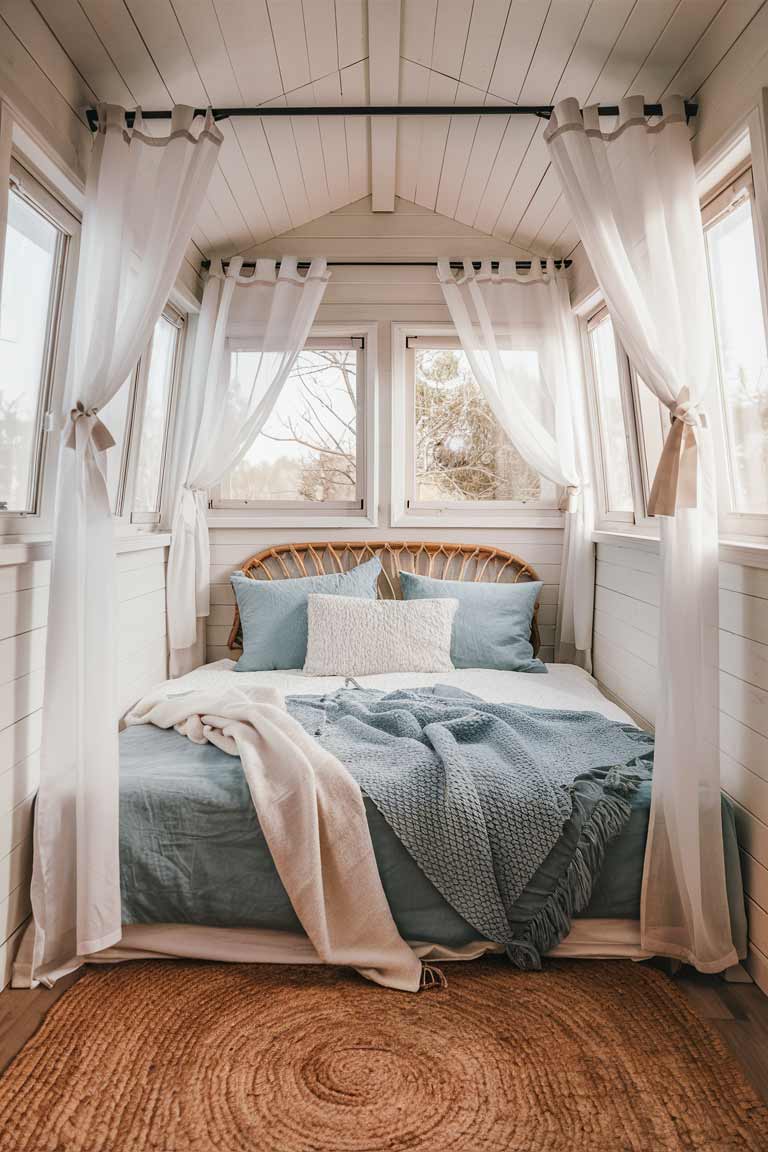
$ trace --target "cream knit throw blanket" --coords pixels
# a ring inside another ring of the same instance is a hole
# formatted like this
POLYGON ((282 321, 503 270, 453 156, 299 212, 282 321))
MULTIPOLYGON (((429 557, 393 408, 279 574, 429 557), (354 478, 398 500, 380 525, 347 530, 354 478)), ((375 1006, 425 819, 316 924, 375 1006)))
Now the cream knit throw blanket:
POLYGON ((398 933, 378 873, 360 788, 343 765, 328 753, 289 716, 279 693, 271 688, 233 687, 223 691, 194 687, 184 690, 184 678, 161 684, 138 702, 126 718, 126 724, 152 724, 164 729, 173 728, 196 743, 210 742, 233 756, 239 756, 259 822, 281 880, 304 929, 322 963, 350 966, 372 981, 398 990, 415 991, 434 982, 440 975, 425 968, 398 933))

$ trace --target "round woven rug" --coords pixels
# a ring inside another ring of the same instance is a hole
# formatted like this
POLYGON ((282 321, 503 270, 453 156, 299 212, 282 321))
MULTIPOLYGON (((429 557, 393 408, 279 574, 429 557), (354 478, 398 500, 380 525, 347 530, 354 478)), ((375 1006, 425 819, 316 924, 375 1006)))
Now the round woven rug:
POLYGON ((551 962, 543 973, 519 973, 499 959, 448 966, 449 988, 411 995, 384 990, 337 969, 156 962, 129 963, 87 973, 64 995, 0 1081, 0 1150, 32 1152, 146 1152, 320 1152, 422 1152, 564 1152, 767 1149, 768 1113, 717 1036, 695 1016, 674 984, 658 971, 626 962, 551 962))

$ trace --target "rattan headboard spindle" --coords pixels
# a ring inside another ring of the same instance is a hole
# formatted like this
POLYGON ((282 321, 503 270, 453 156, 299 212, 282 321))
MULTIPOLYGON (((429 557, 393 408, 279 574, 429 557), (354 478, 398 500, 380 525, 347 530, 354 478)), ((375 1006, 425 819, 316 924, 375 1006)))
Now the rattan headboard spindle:
MULTIPOLYGON (((377 555, 382 565, 378 591, 381 599, 402 599, 398 571, 403 570, 440 578, 477 582, 506 582, 535 581, 540 578, 532 567, 514 554, 486 545, 409 541, 328 541, 284 544, 265 549, 247 559, 240 570, 252 579, 288 579, 347 571, 377 555)), ((240 648, 240 624, 238 610, 235 606, 234 620, 228 643, 230 649, 240 648)), ((538 602, 532 620, 531 637, 534 653, 539 652, 538 602)))

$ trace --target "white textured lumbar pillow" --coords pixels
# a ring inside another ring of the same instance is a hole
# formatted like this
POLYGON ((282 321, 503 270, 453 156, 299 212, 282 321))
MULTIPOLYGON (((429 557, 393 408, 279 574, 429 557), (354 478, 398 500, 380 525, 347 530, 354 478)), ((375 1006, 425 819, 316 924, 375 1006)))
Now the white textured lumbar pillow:
POLYGON ((360 598, 310 593, 308 597, 308 643, 304 672, 316 676, 357 676, 393 672, 434 672, 451 671, 454 667, 450 655, 453 619, 458 606, 457 599, 385 600, 368 600, 360 598))

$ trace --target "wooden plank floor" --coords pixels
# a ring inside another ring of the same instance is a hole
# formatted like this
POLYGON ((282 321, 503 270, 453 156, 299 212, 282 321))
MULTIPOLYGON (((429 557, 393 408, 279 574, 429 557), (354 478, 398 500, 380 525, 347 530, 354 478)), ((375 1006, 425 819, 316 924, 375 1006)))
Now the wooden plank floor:
POLYGON ((768 997, 754 984, 728 984, 716 976, 705 976, 685 968, 684 973, 675 977, 676 983, 683 989, 697 1014, 708 1021, 721 1036, 736 1057, 759 1094, 768 1103, 768 997))
POLYGON ((7 988, 0 993, 0 1073, 4 1070, 42 1023, 47 1012, 53 1005, 80 976, 81 970, 63 978, 51 989, 40 987, 33 990, 13 989, 7 988))
MULTIPOLYGON (((758 1092, 768 1103, 768 999, 755 984, 729 984, 713 976, 703 976, 687 969, 674 978, 679 987, 684 991, 696 1013, 712 1025, 731 1049, 758 1092)), ((39 1027, 49 1009, 79 977, 80 973, 74 973, 58 982, 53 989, 17 990, 7 989, 0 993, 0 1072, 7 1066, 39 1027)))

